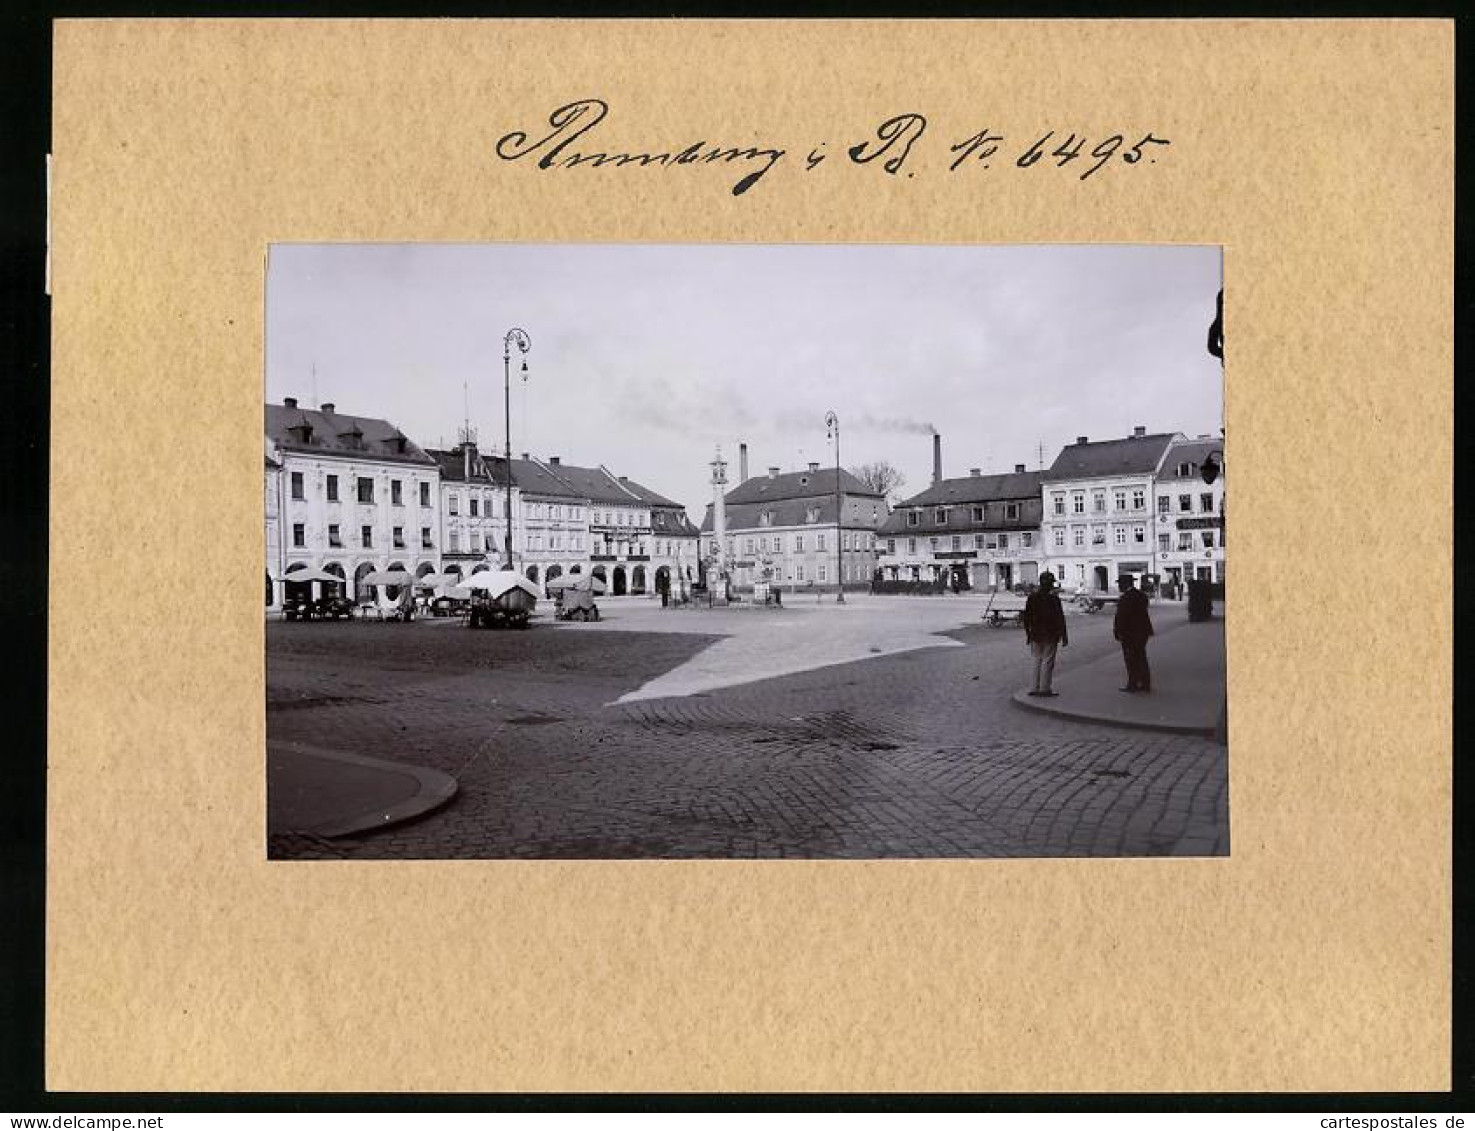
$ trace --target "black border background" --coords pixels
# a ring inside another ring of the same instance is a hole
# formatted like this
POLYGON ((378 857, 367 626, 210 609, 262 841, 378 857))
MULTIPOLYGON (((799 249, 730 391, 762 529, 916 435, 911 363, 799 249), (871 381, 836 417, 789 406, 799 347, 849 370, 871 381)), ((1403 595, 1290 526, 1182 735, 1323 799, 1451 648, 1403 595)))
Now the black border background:
MULTIPOLYGON (((51 131, 52 19, 86 17, 616 17, 875 17, 938 18, 1441 17, 1456 18, 1456 73, 1472 73, 1471 27, 1456 4, 1325 3, 1295 7, 1265 3, 1094 3, 1089 0, 1014 0, 968 4, 938 0, 886 7, 866 2, 682 6, 581 1, 571 8, 529 2, 408 4, 358 0, 336 3, 276 0, 232 4, 172 1, 163 3, 40 3, 28 14, 0 13, 0 234, 0 390, 0 450, 8 456, 0 481, 0 592, 7 641, 1 651, 8 718, 0 812, 0 1111, 45 1113, 132 1112, 578 1111, 751 1110, 781 1106, 786 1111, 1208 1111, 1442 1112, 1475 1110, 1475 1054, 1471 1042, 1471 833, 1468 808, 1475 774, 1455 746, 1453 866, 1454 931, 1452 1089, 1449 1093, 906 1094, 270 1093, 47 1093, 44 1088, 46 712, 50 305, 45 293, 46 157, 51 131)), ((1387 594, 1387 613, 1417 625, 1417 593, 1424 584, 1454 584, 1457 637, 1475 610, 1475 576, 1466 566, 1471 526, 1457 511, 1450 516, 1456 567, 1452 579, 1425 572, 1429 563, 1398 563, 1415 571, 1413 584, 1387 594)), ((1456 209, 1455 374, 1470 360, 1472 228, 1467 209, 1456 209)), ((1471 182, 1471 156, 1466 146, 1469 94, 1460 86, 1456 98, 1457 147, 1456 190, 1471 182)), ((1458 440, 1455 451, 1456 500, 1470 470, 1472 445, 1458 440)), ((1454 704, 1456 740, 1469 713, 1457 692, 1454 704)), ((1456 433, 1463 398, 1456 381, 1456 433)), ((1456 689, 1462 674, 1456 645, 1456 689)))

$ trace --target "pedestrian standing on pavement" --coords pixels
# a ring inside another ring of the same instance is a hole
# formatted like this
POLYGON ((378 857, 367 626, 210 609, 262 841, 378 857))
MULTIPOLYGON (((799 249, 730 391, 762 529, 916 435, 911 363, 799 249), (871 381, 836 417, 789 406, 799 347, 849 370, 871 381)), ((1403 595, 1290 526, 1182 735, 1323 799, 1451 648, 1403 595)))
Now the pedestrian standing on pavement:
POLYGON ((1127 674, 1127 686, 1118 689, 1125 692, 1151 692, 1151 678, 1147 655, 1147 641, 1154 633, 1148 610, 1148 599, 1135 585, 1132 575, 1121 575, 1118 580, 1120 595, 1114 623, 1114 636, 1121 643, 1127 674))
POLYGON ((1029 595, 1021 618, 1026 632, 1026 642, 1032 651, 1034 679, 1033 687, 1028 694, 1037 697, 1054 697, 1058 694, 1052 690, 1053 673, 1058 649, 1069 645, 1067 626, 1061 602, 1055 591, 1055 578, 1051 572, 1045 571, 1040 575, 1037 589, 1029 595))

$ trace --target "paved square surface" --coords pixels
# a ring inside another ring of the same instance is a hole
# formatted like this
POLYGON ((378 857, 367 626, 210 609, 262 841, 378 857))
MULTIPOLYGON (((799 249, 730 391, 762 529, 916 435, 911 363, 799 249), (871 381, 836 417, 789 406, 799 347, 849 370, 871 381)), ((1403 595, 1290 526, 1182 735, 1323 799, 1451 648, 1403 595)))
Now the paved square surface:
MULTIPOLYGON (((413 823, 332 841, 278 830, 268 844, 273 858, 856 858, 1213 855, 1228 852, 1227 749, 1210 739, 1117 729, 1030 714, 1009 701, 1028 678, 1029 658, 1020 629, 982 627, 978 597, 857 598, 844 607, 792 599, 788 609, 664 610, 648 599, 606 600, 599 624, 555 624, 544 611, 528 631, 475 631, 450 621, 407 624, 271 623, 268 627, 268 738, 424 766, 454 775, 461 788, 451 804, 413 823)), ((1064 670, 1114 652, 1109 616, 1072 616, 1064 670)))

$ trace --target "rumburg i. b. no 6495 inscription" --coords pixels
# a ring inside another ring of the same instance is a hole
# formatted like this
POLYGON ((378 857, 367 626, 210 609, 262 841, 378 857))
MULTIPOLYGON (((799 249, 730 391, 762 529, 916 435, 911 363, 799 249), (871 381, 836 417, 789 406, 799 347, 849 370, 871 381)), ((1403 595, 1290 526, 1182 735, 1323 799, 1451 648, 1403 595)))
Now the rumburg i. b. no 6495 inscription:
MULTIPOLYGON (((608 116, 610 106, 600 99, 588 97, 554 109, 535 137, 526 131, 512 131, 499 138, 494 149, 498 157, 509 162, 537 156, 531 167, 541 170, 593 167, 660 166, 668 169, 736 164, 747 171, 731 187, 732 196, 741 196, 785 157, 789 150, 769 144, 725 145, 702 139, 664 149, 582 150, 573 147, 608 116)), ((1026 148, 1011 147, 1004 135, 985 127, 949 147, 949 161, 943 172, 951 175, 963 169, 1066 167, 1075 160, 1084 162, 1079 179, 1085 181, 1117 157, 1126 165, 1153 164, 1170 141, 1147 132, 1129 146, 1126 135, 1114 133, 1093 142, 1084 134, 1054 130, 1032 131, 1026 148)), ((887 119, 866 139, 843 148, 851 164, 864 167, 875 162, 889 175, 899 175, 928 128, 925 116, 907 112, 887 119)), ((804 158, 804 171, 809 173, 827 161, 827 141, 812 147, 804 158)), ((908 179, 916 175, 915 167, 906 171, 908 179)))

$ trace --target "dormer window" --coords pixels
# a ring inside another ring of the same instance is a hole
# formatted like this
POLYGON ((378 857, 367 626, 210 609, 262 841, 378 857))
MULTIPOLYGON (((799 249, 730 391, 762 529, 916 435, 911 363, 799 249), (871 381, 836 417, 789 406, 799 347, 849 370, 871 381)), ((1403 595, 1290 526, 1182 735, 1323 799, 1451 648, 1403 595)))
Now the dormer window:
POLYGON ((338 438, 341 446, 353 450, 359 450, 363 448, 362 433, 355 423, 346 431, 338 433, 338 438))
POLYGON ((944 525, 947 521, 947 510, 943 507, 938 507, 935 511, 935 522, 939 525, 944 525))
POLYGON ((313 430, 311 425, 304 419, 303 421, 289 429, 289 431, 297 443, 304 445, 312 443, 313 430))
POLYGON ((915 526, 919 525, 920 517, 920 511, 907 511, 907 526, 915 526))
POLYGON ((819 507, 809 507, 806 512, 805 523, 817 523, 819 516, 819 507))
POLYGON ((761 526, 772 526, 773 515, 771 511, 766 510, 759 513, 759 521, 761 526))

